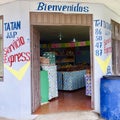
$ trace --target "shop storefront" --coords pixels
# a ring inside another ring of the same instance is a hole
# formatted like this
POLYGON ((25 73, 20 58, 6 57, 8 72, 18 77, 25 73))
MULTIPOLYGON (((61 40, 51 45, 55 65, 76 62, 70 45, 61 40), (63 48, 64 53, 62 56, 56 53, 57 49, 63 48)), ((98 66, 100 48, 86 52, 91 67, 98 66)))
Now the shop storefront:
MULTIPOLYGON (((113 29, 114 26, 119 25, 118 20, 120 19, 117 15, 107 8, 101 4, 91 4, 75 2, 62 2, 30 1, 17 1, 6 4, 0 6, 1 13, 0 14, 0 47, 0 51, 1 53, 3 48, 3 54, 0 54, 0 60, 3 58, 4 67, 0 66, 0 97, 1 95, 0 104, 0 116, 4 116, 12 118, 24 118, 31 117, 33 112, 40 106, 42 99, 40 95, 40 67, 44 70, 49 70, 59 84, 53 91, 56 89, 54 96, 50 96, 51 98, 58 95, 58 88, 64 90, 72 90, 77 89, 84 85, 84 81, 79 81, 85 74, 86 70, 89 70, 91 74, 91 108, 95 110, 96 112, 100 113, 100 78, 104 75, 108 75, 113 74, 112 52, 112 48, 113 32, 118 31, 113 29), (69 78, 66 86, 65 82, 63 87, 60 80, 62 78, 66 79, 70 77, 68 76, 72 76, 70 79, 71 81, 76 80, 75 84, 70 88, 68 84, 69 78), (56 71, 55 74, 52 70, 56 71)), ((117 38, 116 34, 114 34, 114 38, 117 38)))

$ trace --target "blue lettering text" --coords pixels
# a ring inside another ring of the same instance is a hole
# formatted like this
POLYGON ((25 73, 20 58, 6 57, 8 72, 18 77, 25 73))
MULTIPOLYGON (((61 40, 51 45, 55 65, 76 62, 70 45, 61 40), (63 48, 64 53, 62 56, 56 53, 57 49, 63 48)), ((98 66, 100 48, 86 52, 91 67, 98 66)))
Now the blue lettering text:
POLYGON ((61 11, 59 12, 63 11, 62 12, 66 11, 79 12, 89 12, 89 7, 87 6, 83 6, 79 3, 71 5, 65 5, 51 4, 46 4, 43 2, 39 2, 37 9, 37 10, 42 11, 61 11))
POLYGON ((21 29, 21 21, 13 21, 15 22, 4 23, 5 32, 6 31, 17 30, 21 29))

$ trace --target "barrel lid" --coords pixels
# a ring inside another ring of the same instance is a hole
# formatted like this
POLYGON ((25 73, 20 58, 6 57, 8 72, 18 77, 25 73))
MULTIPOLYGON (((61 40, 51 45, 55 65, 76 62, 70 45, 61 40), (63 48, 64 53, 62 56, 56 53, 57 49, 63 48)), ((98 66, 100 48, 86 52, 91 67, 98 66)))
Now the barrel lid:
POLYGON ((120 80, 120 75, 107 75, 103 76, 104 79, 111 80, 120 80))

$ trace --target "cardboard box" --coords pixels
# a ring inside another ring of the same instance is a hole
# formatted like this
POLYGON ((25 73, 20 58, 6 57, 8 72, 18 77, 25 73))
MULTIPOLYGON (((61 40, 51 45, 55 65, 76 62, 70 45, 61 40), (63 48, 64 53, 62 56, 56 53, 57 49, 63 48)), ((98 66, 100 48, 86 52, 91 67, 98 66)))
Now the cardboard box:
POLYGON ((40 64, 49 64, 50 63, 48 58, 42 57, 40 57, 40 64))

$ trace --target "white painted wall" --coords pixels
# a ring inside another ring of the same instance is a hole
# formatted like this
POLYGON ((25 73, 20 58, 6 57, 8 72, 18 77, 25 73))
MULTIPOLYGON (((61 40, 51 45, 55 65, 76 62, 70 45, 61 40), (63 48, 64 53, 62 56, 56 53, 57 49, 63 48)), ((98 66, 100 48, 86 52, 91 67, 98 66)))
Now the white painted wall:
POLYGON ((19 54, 19 62, 17 61, 18 57, 15 58, 17 58, 16 61, 12 62, 12 66, 10 68, 10 62, 4 63, 4 81, 2 82, 0 82, 0 116, 12 118, 25 118, 30 117, 31 113, 31 85, 30 60, 26 61, 24 57, 21 56, 21 52, 28 60, 29 58, 25 55, 27 52, 28 56, 30 56, 29 51, 30 53, 30 35, 29 16, 29 2, 14 2, 0 6, 0 11, 1 9, 0 15, 4 15, 4 23, 7 24, 9 24, 10 25, 10 22, 13 22, 20 21, 21 25, 21 28, 17 30, 12 30, 11 27, 10 28, 11 30, 9 30, 9 26, 8 25, 6 25, 6 26, 8 29, 6 31, 5 29, 5 24, 4 26, 4 48, 8 48, 12 43, 22 36, 24 39, 25 44, 21 46, 14 50, 13 48, 11 53, 10 51, 7 55, 6 59, 8 60, 8 57, 10 60, 10 56, 15 56, 15 54, 19 54), (15 31, 17 34, 14 38, 12 35, 12 38, 7 38, 7 35, 13 34, 15 31), (25 67, 23 70, 23 66, 25 67))
MULTIPOLYGON (((9 63, 4 63, 4 81, 0 83, 0 116, 4 116, 12 118, 23 118, 27 117, 31 115, 31 77, 29 61, 19 61, 21 62, 15 61, 17 62, 12 62, 12 66, 10 68, 9 64, 10 65, 9 63), (20 69, 25 65, 29 65, 26 68, 25 74, 24 75, 21 71, 16 77, 15 75, 15 71, 12 71, 14 68, 18 73, 20 69), (23 77, 19 76, 23 75, 23 77)), ((116 22, 119 21, 120 17, 116 15, 111 11, 104 6, 103 5, 91 4, 83 4, 85 3, 81 4, 81 5, 90 7, 89 8, 89 12, 85 14, 93 14, 93 34, 94 52, 93 50, 94 58, 94 88, 94 92, 95 110, 96 112, 100 112, 100 78, 104 75, 106 75, 108 71, 106 70, 109 65, 110 67, 110 71, 112 71, 112 69, 111 62, 112 62, 111 58, 108 57, 111 56, 111 52, 107 53, 109 54, 104 53, 104 47, 109 48, 107 47, 111 47, 111 42, 109 42, 105 47, 104 41, 108 39, 111 39, 111 32, 104 25, 106 24, 96 26, 95 21, 98 20, 102 21, 106 23, 110 24, 111 20, 112 19, 116 21, 116 22), (100 52, 101 49, 103 53, 97 56, 96 51, 97 49, 100 52), (102 60, 104 64, 104 66, 102 69, 100 64, 100 60, 102 60), (102 38, 101 40, 97 40, 96 37, 99 38, 100 35, 102 38), (97 47, 95 46, 97 42, 101 46, 97 47), (107 58, 109 62, 104 62, 107 58), (97 29, 98 33, 95 33, 97 29), (102 33, 100 32, 98 31, 102 31, 102 33)), ((38 5, 39 1, 30 1, 32 2, 26 1, 17 1, 12 3, 0 6, 0 15, 4 15, 4 23, 9 24, 7 23, 13 22, 20 21, 21 25, 21 28, 17 30, 4 30, 4 48, 9 47, 18 37, 23 36, 25 43, 25 44, 14 50, 12 48, 12 52, 7 53, 7 58, 12 55, 12 56, 19 53, 23 52, 26 53, 26 52, 30 52, 30 33, 29 12, 32 11, 42 12, 37 10, 38 5), (18 33, 15 37, 9 38, 5 37, 11 32, 11 33, 16 32, 18 33)), ((63 2, 45 2, 45 3, 61 5, 65 4, 66 5, 72 5, 73 3, 63 2)), ((76 12, 65 12, 65 13, 69 13, 76 14, 76 13, 76 12)), ((78 11, 77 14, 81 14, 82 13, 78 13, 78 11)), ((41 11, 44 12, 48 12, 46 11, 41 11)), ((75 5, 76 3, 74 2, 75 5)))

